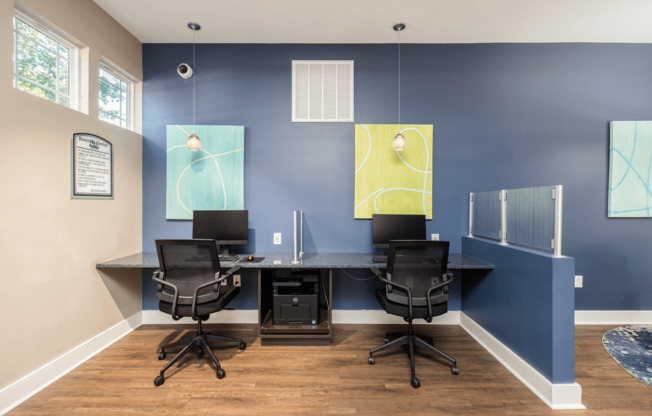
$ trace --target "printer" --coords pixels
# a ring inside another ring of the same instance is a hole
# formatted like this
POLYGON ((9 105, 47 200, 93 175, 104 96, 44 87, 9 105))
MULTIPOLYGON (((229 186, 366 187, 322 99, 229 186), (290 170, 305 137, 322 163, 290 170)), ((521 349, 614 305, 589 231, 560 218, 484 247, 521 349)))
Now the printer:
POLYGON ((317 271, 312 273, 309 271, 294 272, 287 270, 276 270, 272 284, 273 290, 273 323, 276 325, 317 325, 319 321, 318 299, 319 295, 319 275, 317 271))

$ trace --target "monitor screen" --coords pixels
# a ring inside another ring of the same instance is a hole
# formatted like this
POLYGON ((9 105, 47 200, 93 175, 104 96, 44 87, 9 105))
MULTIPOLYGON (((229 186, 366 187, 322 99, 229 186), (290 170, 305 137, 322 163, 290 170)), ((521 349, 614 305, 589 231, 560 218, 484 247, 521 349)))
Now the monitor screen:
POLYGON ((193 213, 193 238, 215 239, 216 243, 223 246, 236 245, 244 245, 248 243, 248 210, 195 210, 193 213))
POLYGON ((380 214, 372 214, 372 243, 375 248, 388 248, 391 240, 426 240, 426 220, 425 215, 380 214))

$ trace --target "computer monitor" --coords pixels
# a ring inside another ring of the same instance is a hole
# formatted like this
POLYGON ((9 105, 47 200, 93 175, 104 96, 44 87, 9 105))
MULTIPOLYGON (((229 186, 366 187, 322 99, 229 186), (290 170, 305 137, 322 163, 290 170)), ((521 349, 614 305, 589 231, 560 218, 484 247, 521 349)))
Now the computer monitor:
POLYGON ((426 240, 426 220, 425 215, 387 214, 372 214, 372 245, 376 248, 388 248, 391 240, 426 240))
POLYGON ((246 245, 248 242, 248 210, 195 210, 193 213, 193 238, 197 238, 214 239, 219 246, 219 250, 220 254, 229 254, 230 245, 246 245))

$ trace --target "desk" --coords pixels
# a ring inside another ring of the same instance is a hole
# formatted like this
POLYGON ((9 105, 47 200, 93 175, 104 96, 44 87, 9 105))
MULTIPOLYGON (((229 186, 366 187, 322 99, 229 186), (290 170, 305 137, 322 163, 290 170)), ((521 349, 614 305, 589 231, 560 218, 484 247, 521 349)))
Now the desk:
MULTIPOLYGON (((243 267, 252 269, 297 267, 306 268, 332 268, 365 269, 372 267, 385 268, 385 263, 373 263, 373 257, 378 256, 371 253, 305 253, 302 262, 296 266, 292 264, 293 257, 292 253, 256 253, 254 257, 264 257, 263 262, 249 262, 245 261, 231 262, 222 262, 222 266, 227 268, 237 264, 243 267)), ((110 268, 127 269, 131 268, 144 269, 159 269, 157 253, 142 252, 96 264, 96 268, 110 268)), ((449 269, 456 270, 466 270, 470 269, 483 270, 492 270, 494 265, 470 256, 458 253, 449 253, 449 269)), ((247 254, 238 254, 242 259, 246 259, 247 254)))
MULTIPOLYGON (((332 332, 332 269, 368 269, 372 267, 385 268, 385 263, 373 263, 373 253, 305 253, 301 262, 292 265, 293 257, 292 253, 255 253, 255 257, 265 257, 262 262, 248 262, 246 254, 240 256, 242 260, 235 262, 224 262, 220 265, 226 268, 238 265, 245 269, 258 269, 258 321, 262 344, 295 344, 326 345, 330 344, 332 332), (324 296, 319 296, 320 321, 318 325, 274 325, 271 319, 272 280, 275 272, 280 269, 300 270, 311 270, 319 275, 319 286, 324 296)), ((124 269, 136 268, 143 269, 158 269, 159 265, 156 253, 137 253, 132 255, 96 264, 97 269, 113 268, 124 269)), ((450 253, 448 269, 455 271, 471 270, 488 271, 493 269, 494 265, 464 254, 450 253)))

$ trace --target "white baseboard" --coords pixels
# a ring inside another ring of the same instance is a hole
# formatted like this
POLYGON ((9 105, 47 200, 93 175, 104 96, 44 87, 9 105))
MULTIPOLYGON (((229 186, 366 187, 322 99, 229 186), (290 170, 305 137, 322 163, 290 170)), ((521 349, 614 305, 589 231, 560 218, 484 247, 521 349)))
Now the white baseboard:
MULTIPOLYGON (((258 310, 250 310, 221 310, 219 313, 211 314, 208 320, 202 321, 209 324, 220 323, 253 324, 258 322, 258 310)), ((172 319, 170 314, 167 314, 158 310, 142 310, 142 324, 155 324, 159 325, 172 324, 190 324, 197 323, 190 317, 184 317, 179 320, 175 321, 172 319)))
POLYGON ((141 312, 138 312, 73 349, 6 387, 0 391, 0 414, 5 414, 15 407, 72 370, 141 325, 141 312))
POLYGON ((576 383, 552 383, 526 362, 465 314, 460 315, 460 325, 490 353, 545 403, 553 409, 585 409, 581 402, 581 386, 576 383))
MULTIPOLYGON (((333 309, 332 314, 333 324, 405 324, 403 318, 386 313, 384 310, 345 310, 333 309)), ((457 325, 460 323, 460 311, 448 311, 447 313, 433 318, 431 325, 442 325, 446 324, 457 325)), ((413 321, 415 325, 428 324, 423 319, 413 321)))
POLYGON ((622 311, 584 310, 575 310, 575 325, 622 324, 652 324, 652 311, 622 311))

